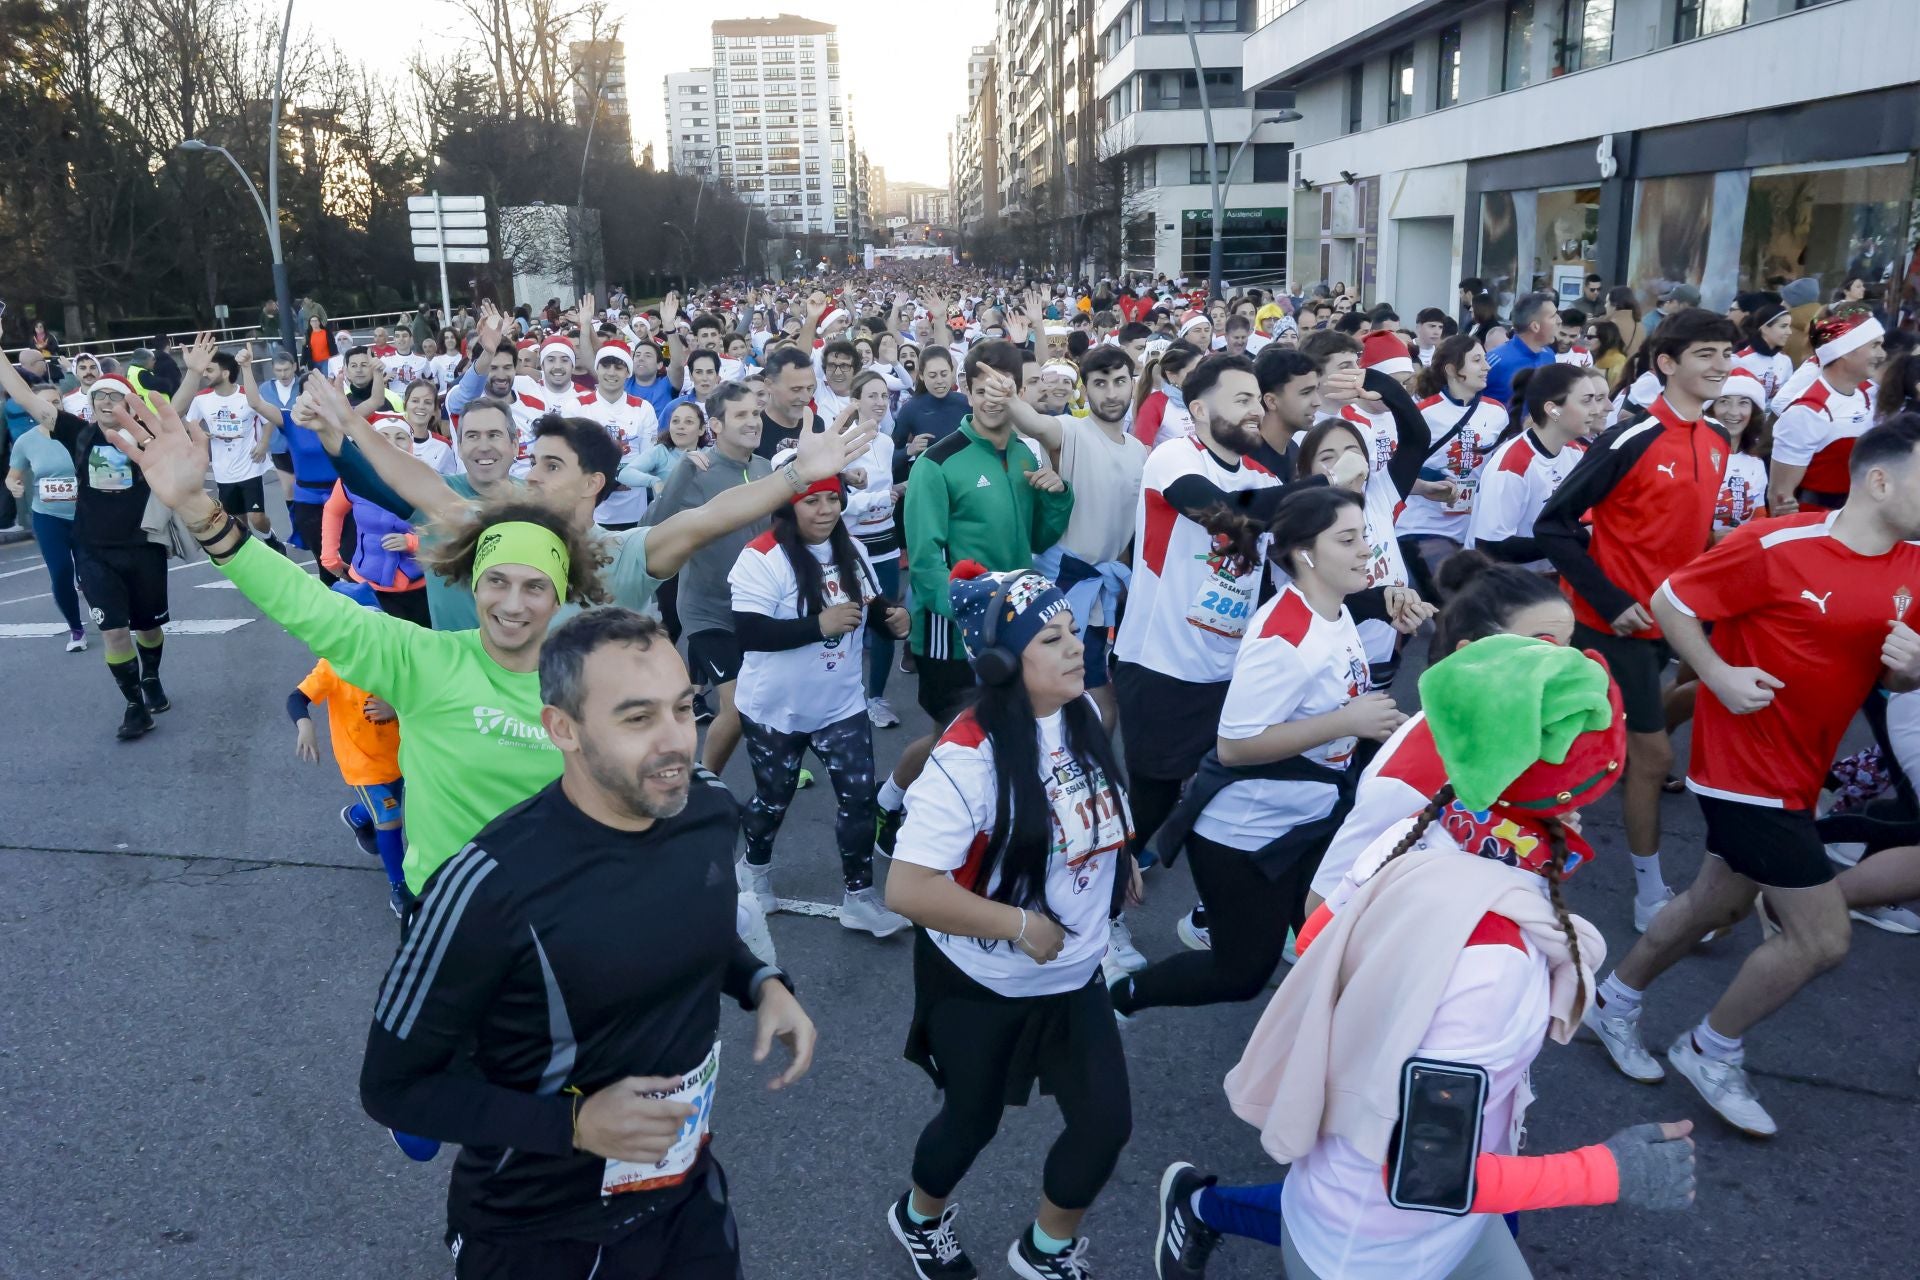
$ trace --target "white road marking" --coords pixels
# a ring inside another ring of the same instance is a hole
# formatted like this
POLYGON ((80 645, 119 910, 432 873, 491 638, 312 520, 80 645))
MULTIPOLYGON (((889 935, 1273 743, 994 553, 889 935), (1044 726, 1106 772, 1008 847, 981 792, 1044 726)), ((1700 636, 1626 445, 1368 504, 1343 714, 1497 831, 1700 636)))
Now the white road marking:
POLYGON ((230 580, 223 578, 218 581, 196 585, 196 589, 216 589, 237 590, 235 584, 230 580))
POLYGON ((44 572, 44 564, 36 563, 25 568, 12 570, 0 574, 0 579, 36 572, 44 572))
MULTIPOLYGON (((228 633, 250 624, 254 619, 185 619, 168 622, 163 629, 167 635, 216 635, 228 633)), ((17 638, 43 638, 66 635, 68 630, 64 622, 46 623, 0 624, 0 639, 17 638)))

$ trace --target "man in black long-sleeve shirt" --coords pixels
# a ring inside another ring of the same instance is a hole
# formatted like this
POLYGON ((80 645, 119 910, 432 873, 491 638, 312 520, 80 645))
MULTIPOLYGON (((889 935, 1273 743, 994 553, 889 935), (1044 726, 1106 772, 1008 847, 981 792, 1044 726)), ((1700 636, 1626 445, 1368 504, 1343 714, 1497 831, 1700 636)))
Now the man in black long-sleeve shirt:
POLYGON ((415 1135, 463 1145, 449 1184, 447 1237, 459 1278, 735 1280, 739 1253, 722 1171, 706 1145, 719 1068, 718 996, 757 1010, 756 1062, 765 1058, 775 1036, 789 1043, 794 1061, 769 1087, 795 1082, 810 1066, 815 1031, 778 970, 760 963, 737 936, 732 852, 738 829, 737 805, 715 778, 693 768, 696 735, 688 673, 657 620, 612 607, 583 613, 548 636, 541 655, 542 726, 565 757, 562 778, 496 820, 435 874, 378 997, 361 1077, 362 1104, 375 1120, 415 1135), (471 1070, 454 1066, 471 1045, 471 1070))

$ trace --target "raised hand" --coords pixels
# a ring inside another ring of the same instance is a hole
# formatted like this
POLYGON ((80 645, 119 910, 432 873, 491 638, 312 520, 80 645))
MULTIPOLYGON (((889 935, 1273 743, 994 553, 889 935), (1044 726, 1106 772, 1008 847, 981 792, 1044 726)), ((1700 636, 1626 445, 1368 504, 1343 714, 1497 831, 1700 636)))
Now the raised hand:
POLYGON ((210 451, 207 435, 195 425, 184 423, 166 400, 156 410, 139 397, 126 397, 113 411, 105 432, 141 472, 154 496, 175 511, 195 498, 204 496, 210 451))
POLYGON ((823 430, 803 429, 797 437, 793 465, 798 476, 808 484, 835 476, 862 456, 877 435, 877 428, 859 423, 853 406, 849 406, 839 417, 834 425, 823 430))
POLYGON ((182 354, 181 361, 183 368, 199 377, 204 378, 213 361, 213 356, 217 348, 212 333, 203 331, 182 354))

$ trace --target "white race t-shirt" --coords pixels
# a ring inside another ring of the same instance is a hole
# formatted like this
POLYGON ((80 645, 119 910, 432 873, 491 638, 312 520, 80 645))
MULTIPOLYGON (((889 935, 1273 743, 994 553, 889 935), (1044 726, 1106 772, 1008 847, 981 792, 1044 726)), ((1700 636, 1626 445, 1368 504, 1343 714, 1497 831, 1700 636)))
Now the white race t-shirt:
POLYGON ((1185 476, 1197 476, 1224 492, 1275 487, 1279 479, 1250 458, 1229 469, 1197 438, 1181 438, 1155 447, 1145 464, 1135 526, 1135 556, 1128 603, 1115 646, 1116 657, 1184 681, 1208 683, 1230 680, 1239 643, 1253 612, 1260 567, 1236 576, 1213 547, 1213 535, 1173 506, 1165 492, 1185 476))
POLYGON ((1793 375, 1793 365, 1790 357, 1783 350, 1763 353, 1752 347, 1746 347, 1737 352, 1734 358, 1735 366, 1747 370, 1762 383, 1764 395, 1770 403, 1793 375))
POLYGON ((403 393, 413 381, 432 378, 431 362, 425 357, 416 352, 401 354, 397 352, 382 356, 380 361, 388 388, 403 393))
MULTIPOLYGON (((581 398, 575 414, 603 424, 621 449, 621 467, 638 460, 652 448, 659 431, 657 415, 650 402, 623 389, 611 402, 599 391, 581 398)), ((645 488, 615 489, 595 508, 595 522, 604 525, 633 524, 642 520, 650 496, 645 488)))
POLYGON ((543 381, 523 375, 516 375, 510 404, 516 430, 517 452, 516 460, 510 468, 510 474, 517 478, 524 477, 531 468, 531 453, 534 422, 549 413, 576 414, 581 411, 583 398, 576 388, 570 386, 558 392, 546 387, 543 381))
POLYGON ((239 483, 262 475, 272 467, 268 460, 253 461, 252 452, 260 443, 262 422, 241 390, 222 395, 208 387, 196 395, 189 406, 185 421, 201 424, 209 436, 213 479, 220 484, 239 483))
POLYGON ((1807 469, 1801 486, 1817 492, 1844 493, 1849 487, 1848 464, 1855 439, 1871 425, 1871 398, 1863 388, 1837 389, 1822 376, 1788 406, 1773 426, 1772 461, 1807 469))
MULTIPOLYGON (((1532 535, 1535 521, 1549 499, 1585 454, 1584 447, 1576 443, 1563 448, 1558 455, 1548 455, 1531 427, 1499 447, 1484 464, 1476 504, 1470 518, 1466 546, 1532 535)), ((1551 572, 1551 562, 1543 558, 1524 566, 1542 572, 1551 572)))
POLYGON ((1399 534, 1443 536, 1457 543, 1464 542, 1483 466, 1508 424, 1507 412, 1494 402, 1483 399, 1476 400, 1470 409, 1444 395, 1433 395, 1418 402, 1437 447, 1429 456, 1421 471, 1422 479, 1443 479, 1453 482, 1457 496, 1444 504, 1416 494, 1409 496, 1396 523, 1399 534), (1458 424, 1461 429, 1443 444, 1439 444, 1458 424))
MULTIPOLYGON (((787 650, 745 650, 735 692, 736 707, 742 716, 783 733, 811 732, 866 711, 864 676, 865 626, 848 633, 787 650)), ((728 576, 733 609, 779 619, 800 617, 797 579, 787 554, 769 529, 744 547, 728 576)), ((833 559, 830 542, 808 547, 822 569, 822 598, 828 608, 848 599, 833 559)), ((867 580, 862 594, 875 591, 866 552, 856 538, 854 545, 867 580)))
POLYGON ((1768 474, 1764 460, 1754 455, 1736 452, 1729 459, 1714 511, 1714 528, 1716 532, 1728 532, 1757 516, 1764 516, 1767 511, 1768 474))
MULTIPOLYGON (((1116 787, 1094 785, 1066 750, 1063 713, 1038 719, 1040 771, 1051 806, 1052 845, 1047 866, 1045 901, 1068 931, 1061 952, 1043 966, 1007 942, 931 932, 930 937, 948 958, 971 978, 1001 995, 1017 997, 1050 995, 1079 989, 1094 975, 1107 949, 1113 880, 1126 844, 1127 822, 1116 787)), ((906 793, 906 814, 893 859, 949 873, 955 881, 986 896, 999 884, 998 872, 988 885, 975 884, 993 834, 997 794, 991 745, 970 709, 955 719, 942 736, 919 777, 906 793)))
POLYGON ((1353 807, 1326 849, 1311 884, 1312 892, 1329 901, 1362 853, 1390 826, 1423 810, 1446 780, 1444 766, 1440 763, 1423 712, 1416 712, 1385 742, 1360 777, 1355 789, 1353 807))
MULTIPOLYGON (((1335 618, 1319 615, 1291 582, 1260 609, 1240 646, 1219 725, 1219 737, 1230 740, 1254 739, 1273 725, 1334 712, 1371 688, 1367 656, 1352 618, 1344 606, 1335 618)), ((1338 800, 1335 787, 1315 782, 1250 779, 1232 783, 1210 801, 1193 826, 1194 835, 1244 851, 1257 851, 1292 828, 1327 816, 1338 800)), ((1342 771, 1352 760, 1357 739, 1346 735, 1302 752, 1303 757, 1342 771)))
POLYGON ((90 396, 90 391, 86 389, 78 389, 65 395, 62 400, 62 409, 69 414, 89 423, 93 421, 90 396))
POLYGON ((443 396, 457 384, 460 377, 459 368, 462 358, 458 353, 444 353, 433 358, 429 363, 431 376, 438 385, 443 396))

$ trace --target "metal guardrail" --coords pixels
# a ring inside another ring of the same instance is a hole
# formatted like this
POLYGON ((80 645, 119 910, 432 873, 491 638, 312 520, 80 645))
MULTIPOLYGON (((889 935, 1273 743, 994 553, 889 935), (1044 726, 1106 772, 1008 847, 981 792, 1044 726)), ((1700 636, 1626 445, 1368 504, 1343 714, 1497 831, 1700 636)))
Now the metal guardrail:
MULTIPOLYGON (((119 358, 141 349, 151 349, 160 333, 129 337, 62 342, 62 359, 68 362, 81 353, 119 358)), ((212 332, 223 350, 252 341, 278 341, 278 333, 265 333, 257 323, 208 330, 196 329, 165 333, 177 346, 190 344, 201 332, 212 332)), ((330 334, 342 328, 369 330, 381 324, 392 325, 406 312, 394 311, 334 317, 330 316, 325 323, 330 334)), ((295 332, 296 342, 302 341, 305 335, 295 332)))

